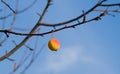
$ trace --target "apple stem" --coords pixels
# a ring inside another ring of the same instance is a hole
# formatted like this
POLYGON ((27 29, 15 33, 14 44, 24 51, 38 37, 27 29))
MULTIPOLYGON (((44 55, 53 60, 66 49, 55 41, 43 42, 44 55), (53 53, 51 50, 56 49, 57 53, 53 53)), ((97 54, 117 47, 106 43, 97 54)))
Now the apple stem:
POLYGON ((54 38, 54 30, 51 34, 52 38, 54 38))

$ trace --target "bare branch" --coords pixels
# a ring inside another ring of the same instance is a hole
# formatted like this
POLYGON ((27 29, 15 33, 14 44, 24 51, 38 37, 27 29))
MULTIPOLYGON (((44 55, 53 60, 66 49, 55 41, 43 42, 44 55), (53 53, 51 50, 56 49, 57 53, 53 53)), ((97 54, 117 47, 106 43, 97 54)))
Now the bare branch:
POLYGON ((116 6, 120 6, 120 3, 117 3, 113 4, 102 4, 99 6, 110 6, 108 7, 113 6, 111 7, 116 6))
MULTIPOLYGON (((16 14, 19 14, 24 12, 31 8, 37 1, 38 0, 34 0, 30 5, 25 8, 21 10, 16 12, 16 14)), ((0 20, 1 20, 5 19, 13 15, 13 13, 11 13, 5 16, 1 17, 0 16, 0 20)))
POLYGON ((7 6, 14 14, 16 13, 12 8, 12 6, 11 8, 9 4, 8 4, 3 0, 0 1, 7 6))
MULTIPOLYGON (((9 52, 1 57, 0 56, 0 61, 4 60, 5 59, 14 53, 18 50, 19 50, 20 47, 24 45, 31 36, 27 36, 23 41, 14 48, 9 52)), ((39 20, 38 19, 38 23, 39 21, 40 23, 43 18, 50 4, 50 2, 47 2, 47 3, 44 10, 43 11, 43 12, 39 20)), ((36 24, 29 34, 34 34, 35 30, 41 25, 36 24)))
MULTIPOLYGON (((120 10, 107 10, 107 12, 115 12, 120 13, 120 10)), ((105 10, 101 9, 96 9, 93 11, 97 11, 102 12, 105 10)))
POLYGON ((101 20, 101 17, 106 15, 104 15, 105 13, 104 12, 99 15, 89 20, 87 20, 80 22, 80 21, 76 24, 74 24, 70 26, 65 26, 61 28, 53 30, 46 32, 38 34, 33 34, 29 33, 31 34, 20 33, 14 32, 7 30, 0 30, 0 32, 5 32, 17 35, 26 36, 43 36, 47 34, 48 34, 59 31, 65 29, 70 28, 74 28, 76 26, 90 22, 96 20, 101 20))
POLYGON ((40 23, 42 22, 37 23, 43 26, 50 26, 48 27, 59 26, 64 25, 70 23, 71 23, 83 17, 92 11, 99 6, 104 2, 107 0, 103 0, 99 2, 90 9, 87 11, 83 13, 85 14, 81 14, 81 15, 77 17, 67 21, 54 24, 40 23))

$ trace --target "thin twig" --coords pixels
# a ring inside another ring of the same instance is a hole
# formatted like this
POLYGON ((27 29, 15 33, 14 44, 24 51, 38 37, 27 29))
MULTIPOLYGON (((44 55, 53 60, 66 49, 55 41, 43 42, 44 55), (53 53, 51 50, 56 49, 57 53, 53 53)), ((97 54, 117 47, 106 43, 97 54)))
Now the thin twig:
POLYGON ((108 7, 113 6, 111 7, 116 6, 120 6, 120 3, 117 3, 113 4, 102 4, 99 6, 110 6, 108 7))
MULTIPOLYGON (((107 10, 107 12, 116 12, 120 13, 120 10, 107 10)), ((105 10, 100 9, 96 9, 93 11, 97 11, 102 12, 105 10)))
MULTIPOLYGON (((34 4, 35 6, 35 4, 37 1, 38 0, 34 0, 32 3, 25 8, 21 10, 16 12, 16 14, 19 14, 24 12, 31 8, 34 4)), ((5 16, 1 17, 0 16, 0 20, 6 19, 7 18, 11 16, 12 15, 14 14, 12 13, 9 14, 5 16)))
POLYGON ((11 8, 9 4, 8 4, 3 0, 0 1, 7 6, 14 14, 16 13, 12 8, 12 6, 11 8))

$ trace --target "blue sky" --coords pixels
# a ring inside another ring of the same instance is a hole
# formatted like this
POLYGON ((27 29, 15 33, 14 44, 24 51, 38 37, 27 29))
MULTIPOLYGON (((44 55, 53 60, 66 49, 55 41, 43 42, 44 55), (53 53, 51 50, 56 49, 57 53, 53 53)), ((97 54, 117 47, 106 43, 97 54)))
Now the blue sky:
MULTIPOLYGON (((60 40, 61 44, 61 48, 56 52, 50 51, 47 46, 47 43, 51 37, 51 35, 47 35, 43 37, 38 37, 38 44, 37 49, 40 49, 45 43, 45 46, 39 56, 29 69, 26 72, 26 74, 77 74, 120 74, 120 53, 119 55, 120 49, 120 33, 119 35, 120 29, 120 24, 119 20, 120 18, 120 14, 116 13, 117 14, 113 13, 117 17, 107 16, 103 17, 101 21, 96 21, 85 24, 79 26, 74 29, 68 29, 55 33, 54 34, 55 37, 60 40)), ((82 13, 82 10, 87 10, 95 4, 96 4, 97 0, 88 0, 87 2, 84 0, 53 0, 53 3, 48 10, 48 12, 45 17, 44 16, 43 22, 52 23, 62 22, 63 21, 68 20, 77 16, 82 13)), ((26 29, 30 30, 35 24, 37 21, 39 17, 36 13, 41 13, 45 5, 45 1, 43 0, 39 0, 32 8, 25 12, 18 15, 15 23, 15 27, 20 28, 26 29)), ((7 60, 0 62, 0 74, 6 74, 13 70, 13 66, 14 62, 11 62, 7 60)), ((12 48, 14 45, 10 42, 13 40, 17 41, 18 44, 24 37, 14 36, 13 36, 3 44, 5 46, 1 47, 0 48, 0 55, 3 54, 5 49, 10 50, 7 48, 12 48)), ((32 52, 28 50, 23 46, 20 50, 13 55, 12 54, 11 58, 15 58, 15 62, 19 63, 21 57, 24 53, 22 52, 29 52, 25 54, 32 53, 32 52)), ((24 8, 24 7, 28 5, 26 3, 30 4, 33 0, 29 1, 25 0, 25 2, 19 1, 20 5, 19 8, 20 10, 24 8)), ((32 37, 27 43, 28 44, 33 48, 34 48, 36 37, 32 37)), ((52 28, 50 28, 41 27, 41 32, 47 31, 52 28)), ((119 0, 112 0, 114 1, 109 0, 109 4, 110 3, 120 2, 119 0)), ((19 73, 24 67, 27 63, 25 63, 25 65, 19 70, 14 74, 19 74, 19 73)), ((90 18, 97 14, 94 13, 90 15, 86 18, 90 18)), ((9 19, 11 19, 12 18, 8 18, 6 23, 10 23, 9 19)), ((22 32, 24 31, 13 29, 15 31, 22 32)), ((23 32, 27 32, 29 31, 25 31, 23 32)), ((9 25, 4 25, 7 26, 9 25)))

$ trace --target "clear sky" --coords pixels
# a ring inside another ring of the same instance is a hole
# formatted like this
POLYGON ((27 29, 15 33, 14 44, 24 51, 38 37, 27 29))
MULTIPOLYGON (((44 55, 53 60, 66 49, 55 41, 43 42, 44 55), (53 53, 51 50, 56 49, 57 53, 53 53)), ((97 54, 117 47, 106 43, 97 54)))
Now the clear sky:
MULTIPOLYGON (((53 34, 55 35, 53 36, 60 40, 61 44, 61 48, 56 52, 50 51, 48 48, 47 43, 51 37, 51 35, 46 35, 43 37, 39 37, 37 49, 41 49, 41 48, 45 43, 45 45, 42 49, 41 54, 40 52, 39 56, 29 69, 27 70, 25 74, 120 74, 120 23, 120 14, 116 13, 111 13, 115 15, 115 17, 108 15, 104 17, 103 17, 101 21, 96 21, 85 24, 79 26, 74 29, 67 29, 53 34)), ((45 17, 44 16, 43 22, 52 23, 62 22, 63 21, 68 20, 77 16, 81 14, 83 9, 84 10, 86 11, 90 8, 95 4, 96 4, 98 0, 53 0, 53 3, 48 10, 48 12, 45 17)), ((39 17, 36 13, 41 13, 45 5, 46 1, 42 0, 39 0, 32 8, 25 12, 18 15, 15 23, 15 27, 20 28, 26 29, 30 30, 35 24, 37 21, 39 17)), ((13 64, 15 63, 7 60, 3 60, 5 61, 0 62, 0 74, 7 74, 13 70, 13 64)), ((4 52, 3 50, 10 50, 7 48, 12 48, 14 45, 10 42, 15 39, 15 40, 18 44, 20 42, 22 38, 18 36, 16 37, 12 36, 7 42, 3 44, 4 46, 0 48, 0 55, 5 53, 4 52)), ((25 50, 31 53, 33 52, 26 50, 27 49, 23 46, 20 50, 10 57, 15 59, 18 64, 20 61, 21 56, 25 50)), ((25 2, 21 1, 19 1, 19 10, 23 9, 26 6, 32 2, 34 0, 25 0, 25 2)), ((34 48, 36 37, 32 37, 27 43, 28 44, 33 48, 34 48)), ((40 32, 45 32, 52 28, 48 28, 42 27, 40 32)), ((108 0, 108 3, 113 3, 120 2, 120 0, 108 0)), ((88 19, 95 16, 97 14, 93 13, 87 17, 88 19)), ((27 63, 25 63, 25 65, 19 70, 14 74, 19 74, 24 67, 27 63)), ((24 31, 13 29, 15 31, 22 32, 26 32, 28 31, 24 31)), ((5 24, 10 23, 9 18, 5 24)), ((13 2, 7 1, 11 4, 13 2)), ((5 27, 7 26, 9 25, 5 25, 5 27)))

